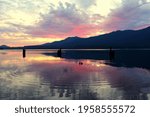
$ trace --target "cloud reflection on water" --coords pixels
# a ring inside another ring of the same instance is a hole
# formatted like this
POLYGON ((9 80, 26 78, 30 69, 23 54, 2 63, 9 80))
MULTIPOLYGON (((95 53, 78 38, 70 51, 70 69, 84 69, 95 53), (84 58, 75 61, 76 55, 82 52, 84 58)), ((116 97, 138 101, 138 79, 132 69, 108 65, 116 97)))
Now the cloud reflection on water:
POLYGON ((0 63, 0 99, 150 99, 150 72, 148 69, 140 68, 115 67, 110 65, 105 64, 105 60, 81 60, 69 59, 46 56, 38 53, 34 54, 29 54, 27 58, 24 59, 20 58, 20 52, 16 52, 14 56, 7 54, 3 55, 3 58, 0 63), (80 61, 84 64, 79 64, 80 61))

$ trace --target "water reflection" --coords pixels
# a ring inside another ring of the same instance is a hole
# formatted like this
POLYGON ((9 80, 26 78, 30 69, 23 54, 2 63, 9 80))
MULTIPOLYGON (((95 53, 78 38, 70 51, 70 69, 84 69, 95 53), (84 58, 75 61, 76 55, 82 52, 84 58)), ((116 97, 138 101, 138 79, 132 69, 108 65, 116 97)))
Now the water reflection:
MULTIPOLYGON (((77 59, 77 60, 81 59, 104 60, 107 62, 105 63, 113 66, 122 67, 140 67, 150 69, 150 61, 149 63, 150 57, 150 50, 148 49, 142 50, 138 49, 134 50, 115 50, 110 48, 110 50, 78 50, 63 50, 63 52, 61 58, 70 59, 77 59), (108 61, 110 60, 111 62, 108 61)), ((57 57, 57 55, 55 51, 51 52, 46 51, 46 52, 41 53, 47 56, 52 56, 57 57)))
POLYGON ((32 51, 34 50, 27 51, 27 57, 23 59, 22 56, 22 50, 6 51, 2 50, 4 51, 0 51, 0 55, 1 59, 0 64, 0 99, 75 99, 135 99, 150 99, 150 73, 149 69, 136 67, 128 68, 130 67, 118 67, 112 66, 108 60, 78 59, 68 59, 64 57, 64 53, 62 56, 63 58, 53 56, 57 52, 53 50, 46 50, 32 51), (50 54, 44 54, 48 52, 50 54))

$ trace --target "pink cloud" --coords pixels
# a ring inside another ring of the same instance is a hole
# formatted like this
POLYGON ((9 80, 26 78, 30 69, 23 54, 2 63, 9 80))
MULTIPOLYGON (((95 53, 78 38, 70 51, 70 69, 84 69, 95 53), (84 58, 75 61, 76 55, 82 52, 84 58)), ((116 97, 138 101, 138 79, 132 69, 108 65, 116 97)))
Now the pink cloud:
POLYGON ((87 12, 77 8, 75 4, 66 3, 64 4, 60 3, 56 9, 53 5, 49 13, 45 15, 41 15, 42 19, 37 25, 36 27, 30 29, 28 33, 35 37, 52 38, 65 38, 69 36, 75 36, 84 37, 93 36, 97 34, 97 32, 110 32, 116 30, 138 29, 140 28, 138 27, 145 27, 149 25, 150 25, 150 20, 149 16, 150 16, 149 10, 145 6, 144 8, 141 6, 146 5, 148 4, 144 2, 140 3, 140 0, 134 0, 130 1, 123 1, 121 6, 115 9, 112 9, 110 13, 107 17, 103 17, 99 14, 88 14, 87 12))
POLYGON ((28 33, 29 33, 33 36, 41 37, 45 38, 49 37, 50 38, 64 38, 69 36, 73 36, 86 37, 89 35, 91 35, 96 32, 100 30, 99 26, 95 24, 97 21, 101 20, 102 17, 98 14, 91 15, 87 13, 86 12, 76 8, 77 7, 73 4, 69 4, 69 3, 64 4, 60 3, 58 7, 56 9, 52 8, 49 13, 50 14, 42 15, 43 20, 38 23, 38 26, 30 29, 28 33))
POLYGON ((88 37, 88 36, 93 34, 94 33, 98 31, 100 31, 100 29, 99 25, 89 24, 85 24, 87 25, 81 25, 75 26, 73 30, 69 32, 70 35, 84 37, 88 37))

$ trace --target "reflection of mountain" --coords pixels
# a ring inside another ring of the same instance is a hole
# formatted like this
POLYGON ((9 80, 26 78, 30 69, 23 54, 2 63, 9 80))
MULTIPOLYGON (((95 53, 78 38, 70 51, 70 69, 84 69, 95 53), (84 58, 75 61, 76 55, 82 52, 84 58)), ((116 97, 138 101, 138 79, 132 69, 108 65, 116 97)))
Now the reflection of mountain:
POLYGON ((102 35, 88 38, 70 37, 65 39, 65 40, 55 42, 51 43, 47 43, 42 45, 32 46, 26 46, 26 48, 76 48, 74 49, 79 48, 85 49, 90 48, 94 49, 99 48, 109 48, 110 46, 114 48, 150 48, 150 27, 144 29, 135 31, 132 30, 118 31, 107 34, 102 35))
MULTIPOLYGON (((96 50, 61 50, 63 51, 62 54, 61 58, 72 59, 86 59, 101 60, 108 60, 109 59, 108 52, 107 50, 102 51, 96 50)), ((43 53, 44 55, 57 57, 57 53, 55 52, 51 53, 43 53)))
MULTIPOLYGON (((78 59, 76 60, 81 59, 79 60, 87 59, 100 60, 104 60, 108 62, 108 63, 105 64, 110 64, 114 66, 125 67, 137 67, 146 68, 150 69, 150 62, 149 64, 150 56, 150 50, 116 50, 115 53, 115 59, 113 61, 109 62, 108 59, 109 61, 109 57, 108 55, 109 51, 107 50, 87 50, 85 51, 81 50, 83 51, 75 50, 63 50, 62 58, 71 59, 78 59)), ((42 53, 47 56, 52 56, 57 57, 57 54, 55 53, 42 53)))

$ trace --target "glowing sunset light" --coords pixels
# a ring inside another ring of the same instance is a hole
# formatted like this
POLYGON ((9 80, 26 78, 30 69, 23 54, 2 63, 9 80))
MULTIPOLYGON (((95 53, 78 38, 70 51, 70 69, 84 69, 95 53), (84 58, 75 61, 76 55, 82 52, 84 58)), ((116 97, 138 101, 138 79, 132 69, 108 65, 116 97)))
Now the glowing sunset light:
POLYGON ((150 0, 129 0, 131 1, 123 0, 77 0, 71 1, 73 0, 62 0, 64 1, 58 0, 28 0, 0 0, 0 39, 1 45, 18 46, 35 45, 40 44, 57 41, 73 36, 86 37, 94 36, 106 33, 117 30, 121 30, 136 29, 144 28, 150 25, 150 15, 149 11, 150 9, 150 0))

